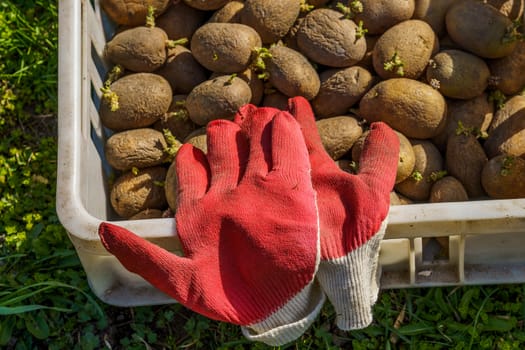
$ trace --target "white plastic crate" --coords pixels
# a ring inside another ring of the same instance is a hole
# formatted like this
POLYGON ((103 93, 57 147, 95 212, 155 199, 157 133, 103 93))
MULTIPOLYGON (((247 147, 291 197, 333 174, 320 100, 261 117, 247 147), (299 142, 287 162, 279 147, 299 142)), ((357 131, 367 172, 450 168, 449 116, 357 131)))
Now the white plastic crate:
MULTIPOLYGON (((104 159, 103 146, 108 132, 101 126, 97 111, 102 83, 108 67, 101 57, 106 40, 111 37, 114 28, 99 7, 98 0, 84 1, 60 0, 59 5, 59 132, 57 202, 58 215, 77 251, 92 289, 97 296, 106 303, 121 306, 152 305, 175 302, 171 298, 158 291, 140 277, 127 271, 116 258, 108 254, 98 239, 97 228, 101 221, 117 221, 108 200, 107 180, 112 172, 104 159)), ((386 235, 381 247, 382 288, 400 288, 455 285, 509 283, 525 282, 525 199, 494 200, 431 204, 416 204, 392 207, 386 235), (433 237, 438 238, 446 248, 442 249, 433 237)), ((118 224, 171 251, 181 253, 173 219, 120 220, 118 224)))

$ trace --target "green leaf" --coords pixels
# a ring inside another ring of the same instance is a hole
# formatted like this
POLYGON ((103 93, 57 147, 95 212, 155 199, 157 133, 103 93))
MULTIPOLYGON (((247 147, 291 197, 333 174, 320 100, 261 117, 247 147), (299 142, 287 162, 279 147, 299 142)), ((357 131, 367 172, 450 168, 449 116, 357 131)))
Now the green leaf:
POLYGON ((57 311, 62 312, 69 312, 73 310, 69 309, 56 307, 51 307, 40 305, 24 305, 22 306, 13 306, 15 307, 0 306, 0 315, 2 316, 13 315, 45 309, 57 311))
POLYGON ((38 339, 45 339, 49 337, 50 331, 48 324, 46 320, 43 312, 39 312, 35 314, 31 313, 27 314, 24 318, 27 329, 30 333, 38 339))
POLYGON ((16 322, 15 323, 14 317, 10 316, 12 317, 7 317, 3 319, 0 323, 0 346, 5 345, 10 341, 14 327, 16 322))
POLYGON ((491 316, 489 315, 487 322, 482 324, 482 330, 485 331, 504 332, 508 332, 512 330, 517 324, 517 319, 514 317, 509 317, 491 316))
POLYGON ((429 325, 421 322, 419 323, 410 324, 402 326, 397 330, 399 334, 401 334, 407 336, 411 336, 421 334, 425 334, 430 332, 434 330, 435 327, 429 325))
POLYGON ((461 318, 464 319, 467 317, 471 300, 472 300, 476 293, 478 293, 478 289, 477 289, 471 288, 473 289, 468 289, 463 295, 458 306, 458 311, 461 318))

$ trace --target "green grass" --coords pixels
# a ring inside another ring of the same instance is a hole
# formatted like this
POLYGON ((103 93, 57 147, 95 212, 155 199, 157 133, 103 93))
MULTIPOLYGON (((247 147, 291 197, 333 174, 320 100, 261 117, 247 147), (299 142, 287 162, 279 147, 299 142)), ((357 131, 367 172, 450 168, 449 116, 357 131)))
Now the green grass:
MULTIPOLYGON (((111 307, 100 302, 90 291, 84 271, 55 211, 56 170, 57 58, 57 2, 29 1, 0 0, 0 349, 267 349, 271 347, 245 341, 238 327, 204 318, 178 305, 126 308, 111 307)), ((362 331, 342 332, 333 327, 334 312, 328 303, 315 324, 297 341, 280 349, 525 349, 525 285, 396 290, 383 291, 374 309, 375 322, 362 331)))

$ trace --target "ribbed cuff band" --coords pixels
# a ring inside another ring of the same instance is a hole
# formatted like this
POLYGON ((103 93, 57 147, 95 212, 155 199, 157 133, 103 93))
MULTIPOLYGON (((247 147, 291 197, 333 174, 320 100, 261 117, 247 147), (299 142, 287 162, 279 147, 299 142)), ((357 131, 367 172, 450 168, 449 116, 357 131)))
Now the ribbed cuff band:
POLYGON ((363 329, 372 323, 372 307, 378 298, 380 272, 378 260, 380 244, 386 228, 386 219, 376 234, 362 246, 342 257, 330 260, 321 260, 317 276, 322 288, 336 311, 336 325, 342 330, 363 329))
POLYGON ((286 304, 266 319, 256 324, 241 327, 243 335, 249 340, 262 342, 271 346, 279 346, 295 340, 301 336, 311 325, 319 314, 326 299, 324 294, 317 281, 313 281, 286 304))

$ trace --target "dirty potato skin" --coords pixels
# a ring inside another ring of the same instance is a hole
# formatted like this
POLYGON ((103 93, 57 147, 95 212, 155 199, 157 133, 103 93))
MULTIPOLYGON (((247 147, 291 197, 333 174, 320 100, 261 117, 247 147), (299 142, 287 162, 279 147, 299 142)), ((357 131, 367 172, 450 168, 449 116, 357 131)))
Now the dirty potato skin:
POLYGON ((450 7, 456 0, 441 0, 437 1, 433 0, 416 0, 415 3, 415 7, 414 11, 413 18, 422 20, 428 23, 439 37, 441 37, 446 33, 446 29, 445 20, 446 13, 450 7))
POLYGON ((196 129, 196 125, 192 122, 184 105, 187 95, 174 95, 170 106, 168 110, 154 125, 154 129, 162 132, 166 129, 170 131, 173 136, 178 140, 182 141, 192 132, 196 129))
POLYGON ((202 128, 198 129, 189 134, 187 137, 184 141, 184 143, 188 143, 199 149, 204 153, 207 153, 207 139, 206 128, 202 128))
POLYGON ((224 75, 204 82, 195 87, 188 95, 185 105, 191 119, 195 124, 203 126, 215 119, 233 119, 233 117, 240 107, 250 102, 252 95, 250 87, 245 81, 235 76, 230 76, 224 75))
POLYGON ((425 83, 405 78, 397 78, 381 81, 369 90, 362 98, 359 105, 359 115, 370 122, 383 121, 409 138, 424 139, 431 138, 440 132, 446 121, 446 103, 444 97, 437 91, 425 83))
POLYGON ((357 103, 360 99, 373 85, 375 81, 371 73, 367 70, 359 66, 348 67, 350 68, 336 69, 329 69, 319 74, 321 83, 319 91, 315 98, 312 101, 312 107, 317 118, 322 118, 346 114, 352 106, 357 103))
POLYGON ((487 65, 484 60, 474 55, 461 50, 443 50, 432 57, 426 71, 426 79, 429 84, 437 83, 436 87, 441 93, 447 97, 458 99, 470 99, 483 94, 488 85, 489 78, 491 74, 487 65))
POLYGON ((177 45, 174 47, 168 49, 166 62, 162 68, 158 69, 155 73, 160 75, 166 79, 169 82, 174 94, 188 94, 194 87, 207 80, 207 72, 205 68, 200 65, 194 57, 191 51, 182 45, 177 45))
POLYGON ((162 14, 168 7, 172 1, 166 0, 101 0, 100 3, 103 9, 114 22, 121 25, 134 26, 145 25, 149 6, 152 6, 155 10, 155 14, 158 15, 162 14))
POLYGON ((114 134, 106 141, 105 148, 105 153, 108 163, 114 168, 118 170, 128 170, 134 167, 139 168, 149 167, 159 165, 165 161, 167 155, 165 151, 167 144, 162 133, 152 128, 139 128, 120 132, 114 134))
POLYGON ((516 47, 508 56, 495 60, 490 61, 489 64, 491 74, 496 78, 497 84, 497 88, 506 95, 512 95, 520 92, 525 85, 525 74, 521 73, 525 71, 525 41, 519 41, 516 46, 516 47), (520 74, 516 74, 516 72, 521 72, 520 74))
MULTIPOLYGON (((409 139, 405 137, 401 132, 395 131, 399 139, 400 146, 399 153, 398 167, 397 167, 395 183, 399 183, 403 181, 409 177, 412 173, 414 169, 415 163, 415 156, 414 152, 413 147, 409 139)), ((352 148, 352 159, 357 162, 359 162, 359 158, 361 154, 363 145, 366 138, 370 131, 365 131, 362 135, 354 144, 352 148)))
POLYGON ((509 55, 515 48, 517 41, 504 41, 507 29, 512 25, 512 21, 493 7, 480 1, 472 0, 462 0, 451 6, 446 15, 446 25, 447 31, 452 40, 465 49, 483 58, 500 58, 509 55))
POLYGON ((363 12, 355 14, 355 22, 363 21, 364 27, 368 29, 368 34, 373 35, 382 33, 394 25, 403 21, 411 18, 414 12, 415 6, 415 1, 413 0, 394 1, 390 0, 360 0, 363 6, 363 12))
POLYGON ((430 59, 439 50, 439 42, 438 38, 430 26, 426 22, 419 20, 406 20, 388 29, 380 36, 375 45, 372 55, 373 66, 378 75, 384 79, 404 77, 408 78, 417 79, 424 73, 430 59), (397 67, 388 69, 384 65, 392 61, 396 55, 402 61, 402 72, 397 67))
POLYGON ((141 26, 136 28, 127 29, 115 35, 106 45, 104 51, 105 57, 115 64, 119 64, 130 71, 137 72, 152 72, 161 67, 164 63, 166 59, 166 41, 168 38, 165 32, 161 29, 156 27, 151 28, 149 27, 141 26))
POLYGON ((480 197, 486 195, 481 185, 481 172, 488 159, 481 145, 475 136, 470 134, 461 134, 449 137, 446 150, 446 168, 448 173, 460 181, 471 198, 480 197))
POLYGON ((112 206, 117 214, 124 218, 128 218, 146 209, 164 209, 167 204, 163 184, 166 177, 166 168, 158 166, 142 169, 140 169, 136 175, 130 171, 123 174, 115 180, 110 193, 110 199, 112 206))
POLYGON ((415 201, 424 201, 429 199, 432 184, 431 177, 432 173, 438 172, 444 170, 444 163, 442 155, 432 142, 425 140, 411 140, 415 157, 415 164, 413 173, 405 180, 395 185, 396 192, 415 201), (422 175, 419 180, 415 175, 416 173, 422 175))
POLYGON ((177 207, 177 200, 178 180, 176 170, 176 161, 172 162, 167 171, 165 182, 165 194, 168 205, 171 210, 175 212, 177 207))
POLYGON ((349 116, 337 116, 335 117, 323 119, 316 122, 317 128, 324 148, 333 160, 337 160, 350 151, 353 145, 359 138, 362 134, 363 130, 356 118, 349 116))
POLYGON ((184 2, 173 2, 173 4, 160 16, 156 19, 155 24, 158 27, 164 30, 168 36, 168 39, 175 40, 184 38, 191 40, 193 33, 206 21, 206 12, 197 10, 197 9, 187 6, 184 2))
POLYGON ((100 106, 99 114, 103 125, 115 131, 119 131, 150 126, 158 120, 168 109, 172 100, 172 91, 170 85, 164 78, 159 75, 151 73, 136 73, 122 77, 110 85, 111 90, 118 96, 119 108, 112 112, 109 101, 102 99, 100 106))
POLYGON ((340 12, 329 9, 324 8, 311 11, 304 19, 298 29, 296 35, 297 44, 303 54, 314 62, 331 67, 348 67, 356 63, 362 59, 366 52, 366 41, 364 35, 358 35, 356 23, 349 19, 342 17, 340 12))
POLYGON ((498 155, 488 161, 482 171, 481 178, 483 187, 489 196, 496 199, 500 199, 525 198, 525 159, 518 157, 514 157, 506 155, 498 155))
POLYGON ((320 79, 315 69, 302 54, 292 49, 278 45, 269 49, 271 57, 265 59, 266 68, 269 75, 269 82, 278 90, 289 97, 302 96, 309 100, 313 99, 318 93, 320 86, 320 79))
POLYGON ((255 29, 259 34, 264 44, 269 44, 277 42, 281 38, 285 36, 299 16, 301 0, 246 0, 244 3, 244 8, 240 11, 241 23, 245 24, 255 29))
POLYGON ((489 158, 492 158, 497 155, 502 154, 506 154, 512 156, 521 157, 525 158, 525 109, 518 109, 515 113, 509 114, 504 121, 500 119, 498 121, 499 125, 494 128, 490 133, 484 144, 484 148, 489 158))
POLYGON ((445 202, 451 202, 468 201, 468 195, 466 191, 461 182, 452 176, 446 176, 436 181, 433 185, 431 189, 429 201, 430 203, 445 202))
POLYGON ((199 28, 194 34, 191 40, 191 50, 196 60, 206 68, 212 71, 226 74, 239 72, 245 70, 251 62, 253 50, 262 46, 261 39, 256 31, 252 28, 243 24, 235 23, 207 23, 199 28))
POLYGON ((183 0, 188 6, 201 10, 207 11, 212 10, 216 10, 220 8, 230 1, 231 0, 183 0))
POLYGON ((244 1, 230 1, 225 5, 221 8, 214 12, 208 21, 208 22, 231 23, 240 23, 240 12, 244 6, 244 1))

